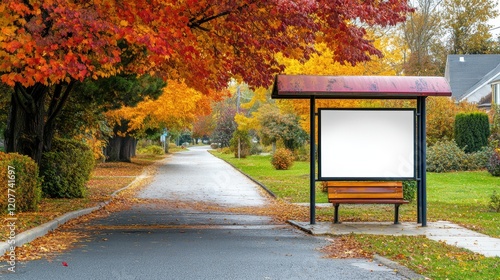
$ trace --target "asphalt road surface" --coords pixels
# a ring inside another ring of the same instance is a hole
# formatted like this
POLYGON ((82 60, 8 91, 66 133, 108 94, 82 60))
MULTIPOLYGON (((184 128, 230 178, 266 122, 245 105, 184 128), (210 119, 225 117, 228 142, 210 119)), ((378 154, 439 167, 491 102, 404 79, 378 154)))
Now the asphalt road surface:
POLYGON ((90 237, 77 244, 74 249, 46 259, 17 264, 15 274, 3 270, 0 275, 4 279, 199 279, 402 279, 392 269, 364 259, 347 259, 341 260, 325 259, 319 249, 330 243, 325 238, 310 236, 288 225, 276 224, 268 217, 204 211, 167 207, 158 200, 190 199, 197 201, 208 201, 224 206, 260 206, 266 203, 255 184, 223 162, 210 155, 205 148, 194 148, 189 151, 176 154, 161 167, 154 180, 139 196, 144 199, 155 198, 151 202, 136 206, 131 209, 113 213, 107 217, 91 221, 81 229, 88 232, 90 237))

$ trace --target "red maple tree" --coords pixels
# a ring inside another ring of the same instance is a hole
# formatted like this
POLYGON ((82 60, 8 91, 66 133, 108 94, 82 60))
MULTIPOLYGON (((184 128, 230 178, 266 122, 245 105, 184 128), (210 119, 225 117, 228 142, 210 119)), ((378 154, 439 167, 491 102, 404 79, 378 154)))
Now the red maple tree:
POLYGON ((392 25, 402 21, 411 9, 406 0, 369 1, 347 0, 228 0, 214 1, 182 0, 178 1, 156 0, 123 1, 119 0, 3 0, 0 5, 0 81, 15 88, 5 137, 7 151, 29 155, 39 163, 42 152, 50 149, 55 127, 55 117, 64 105, 75 83, 88 78, 105 78, 121 72, 142 74, 147 73, 160 75, 167 79, 184 80, 186 84, 205 93, 225 87, 230 77, 238 77, 255 86, 265 86, 271 83, 273 74, 280 72, 283 68, 275 59, 274 54, 280 52, 287 56, 304 59, 314 52, 314 43, 325 42, 335 53, 335 60, 350 63, 369 60, 370 56, 381 54, 364 36, 366 32, 361 25, 392 25))

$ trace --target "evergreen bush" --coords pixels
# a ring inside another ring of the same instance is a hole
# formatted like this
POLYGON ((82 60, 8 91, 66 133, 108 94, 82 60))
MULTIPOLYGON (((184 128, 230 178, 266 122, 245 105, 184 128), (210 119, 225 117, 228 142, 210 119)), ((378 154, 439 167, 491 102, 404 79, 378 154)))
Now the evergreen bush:
POLYGON ((90 177, 90 175, 95 163, 92 151, 87 145, 79 141, 67 139, 63 139, 55 138, 52 144, 52 151, 43 153, 40 169, 40 173, 43 178, 42 188, 44 196, 54 198, 81 198, 85 196, 86 192, 86 184, 90 177))
POLYGON ((472 113, 461 113, 456 115, 455 122, 455 140, 458 146, 463 149, 466 153, 470 153, 478 151, 483 147, 488 145, 488 138, 490 135, 490 129, 488 117, 487 113, 479 112, 472 113))
POLYGON ((15 153, 6 153, 0 152, 0 208, 2 212, 12 208, 15 212, 26 211, 33 211, 37 210, 41 197, 42 192, 41 187, 41 179, 39 176, 37 164, 31 158, 15 153))

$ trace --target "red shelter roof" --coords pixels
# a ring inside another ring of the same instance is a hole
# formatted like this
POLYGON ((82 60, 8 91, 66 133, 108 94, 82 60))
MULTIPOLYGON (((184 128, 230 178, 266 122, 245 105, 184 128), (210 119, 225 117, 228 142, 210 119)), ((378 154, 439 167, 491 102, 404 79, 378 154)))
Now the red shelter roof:
POLYGON ((273 87, 272 98, 276 98, 297 99, 314 97, 319 98, 357 98, 361 99, 398 98, 413 98, 425 96, 452 96, 451 88, 447 80, 443 77, 397 76, 329 76, 307 75, 277 75, 273 87))

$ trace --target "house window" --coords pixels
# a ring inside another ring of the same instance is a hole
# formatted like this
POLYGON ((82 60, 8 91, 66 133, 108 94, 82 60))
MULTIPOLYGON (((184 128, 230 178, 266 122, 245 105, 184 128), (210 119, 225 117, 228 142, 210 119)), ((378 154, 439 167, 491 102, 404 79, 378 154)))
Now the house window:
POLYGON ((492 92, 493 104, 498 105, 500 105, 500 81, 492 84, 492 92))

